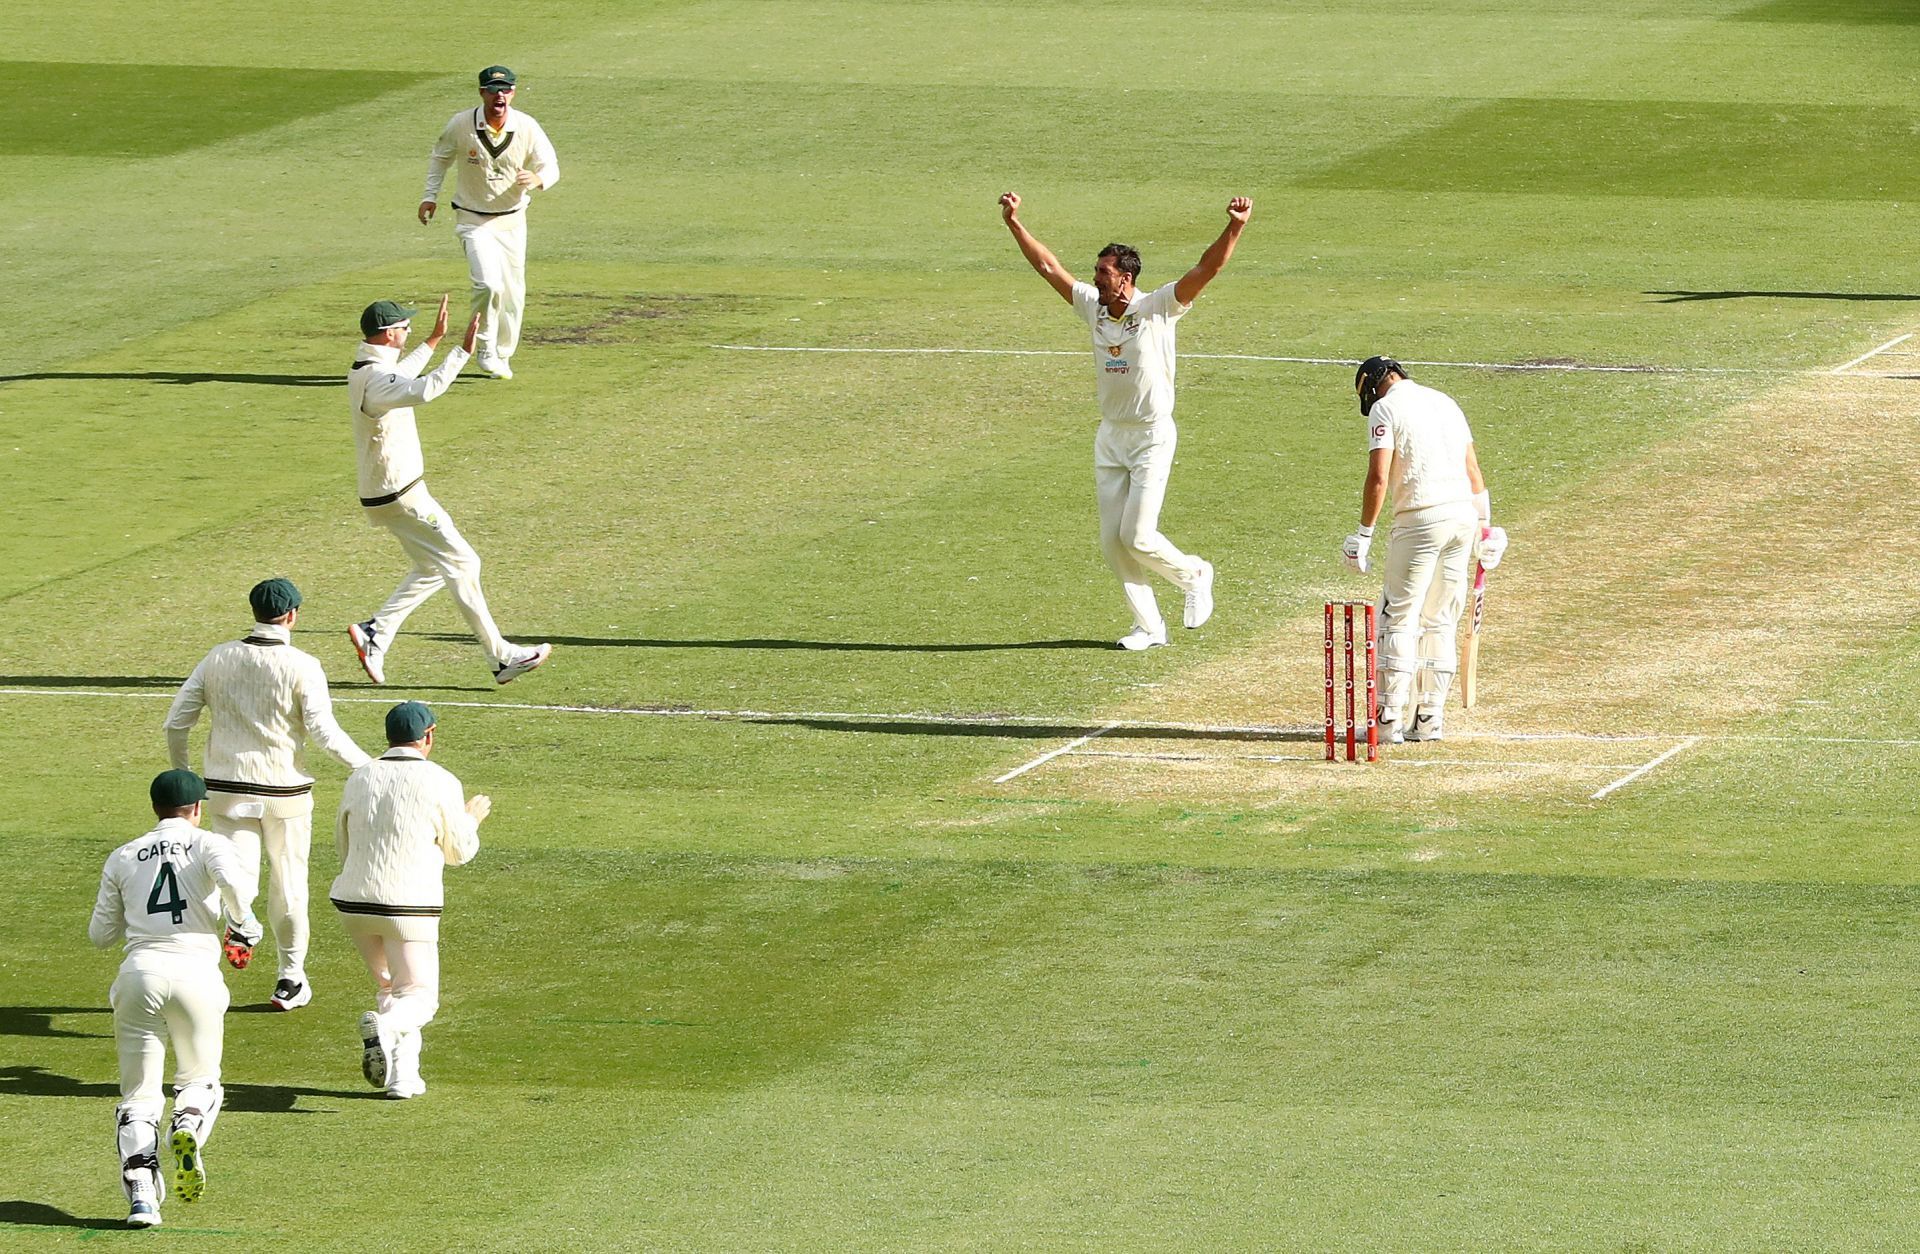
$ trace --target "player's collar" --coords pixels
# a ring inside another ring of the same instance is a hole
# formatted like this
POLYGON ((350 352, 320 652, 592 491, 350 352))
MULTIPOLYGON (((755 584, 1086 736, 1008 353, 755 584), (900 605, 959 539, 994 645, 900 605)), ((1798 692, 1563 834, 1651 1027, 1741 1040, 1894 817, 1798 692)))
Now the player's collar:
MULTIPOLYGON (((493 130, 487 119, 486 111, 484 106, 477 106, 475 114, 476 130, 485 133, 493 130)), ((511 130, 516 120, 516 112, 510 104, 504 113, 502 123, 497 133, 505 134, 511 130)))
POLYGON ((182 817, 170 816, 159 820, 153 832, 157 834, 163 832, 172 832, 178 829, 183 828, 193 831, 198 830, 190 821, 182 817))
POLYGON ((246 639, 257 641, 270 641, 282 644, 290 643, 291 631, 289 627, 283 624, 278 624, 255 622, 246 639))
POLYGON ((382 755, 381 760, 391 761, 410 760, 426 761, 426 755, 417 749, 405 746, 392 746, 382 755))
POLYGON ((355 361, 372 361, 387 364, 393 364, 399 360, 401 350, 390 345, 369 343, 362 341, 355 361))

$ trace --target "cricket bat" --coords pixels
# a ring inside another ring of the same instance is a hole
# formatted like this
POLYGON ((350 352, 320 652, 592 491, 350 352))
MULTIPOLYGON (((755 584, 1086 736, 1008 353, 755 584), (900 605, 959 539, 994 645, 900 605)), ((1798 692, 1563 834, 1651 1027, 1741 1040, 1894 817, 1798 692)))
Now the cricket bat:
MULTIPOLYGON (((1477 680, 1477 665, 1486 592, 1486 568, 1479 562, 1476 549, 1475 569, 1470 595, 1471 604, 1465 633, 1463 637, 1460 667, 1460 685, 1463 707, 1473 709, 1478 699, 1477 680)), ((1491 535, 1490 528, 1483 528, 1481 537, 1484 541, 1491 535)))

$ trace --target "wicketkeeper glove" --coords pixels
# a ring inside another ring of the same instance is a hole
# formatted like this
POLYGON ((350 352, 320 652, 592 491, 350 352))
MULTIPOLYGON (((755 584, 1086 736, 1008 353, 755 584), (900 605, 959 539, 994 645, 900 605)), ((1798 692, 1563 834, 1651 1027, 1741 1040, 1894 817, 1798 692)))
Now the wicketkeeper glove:
POLYGON ((1492 570, 1498 567, 1508 546, 1507 533, 1501 527, 1492 527, 1485 530, 1480 545, 1478 561, 1485 570, 1492 570))
POLYGON ((1368 554, 1374 529, 1369 526, 1362 526, 1345 540, 1342 549, 1344 559, 1347 565, 1362 574, 1368 572, 1368 554))
POLYGON ((243 970, 250 964, 255 946, 259 943, 263 932, 256 920, 250 929, 231 923, 226 930, 223 945, 223 952, 226 960, 235 970, 243 970))

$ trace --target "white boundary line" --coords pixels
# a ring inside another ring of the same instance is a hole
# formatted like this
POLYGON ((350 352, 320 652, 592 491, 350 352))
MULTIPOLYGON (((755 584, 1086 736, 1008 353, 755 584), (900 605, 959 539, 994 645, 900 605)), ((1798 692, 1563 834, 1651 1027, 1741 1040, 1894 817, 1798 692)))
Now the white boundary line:
MULTIPOLYGON (((432 699, 428 703, 435 707, 507 712, 702 719, 745 722, 833 720, 855 723, 911 723, 931 726, 1024 727, 1098 724, 1099 735, 1114 732, 1179 732, 1218 736, 1244 735, 1318 740, 1324 729, 1318 724, 1282 725, 1234 724, 1097 718, 1080 715, 952 714, 852 711, 764 710, 663 706, 631 706, 432 699)), ((1861 745, 1900 748, 1920 748, 1920 738, 1883 738, 1742 733, 1654 733, 1514 732, 1492 730, 1448 732, 1448 739, 1509 742, 1564 741, 1595 743, 1638 743, 1671 741, 1798 744, 1817 745, 1861 745)), ((0 696, 172 700, 173 691, 117 691, 70 688, 44 689, 0 687, 0 696)), ((396 683, 391 696, 332 696, 334 704, 390 705, 407 698, 408 687, 396 683)))
MULTIPOLYGON (((1453 368, 1509 372, 1700 375, 1749 375, 1780 376, 1839 373, 1843 370, 1808 370, 1785 367, 1731 367, 1530 362, 1510 363, 1463 361, 1407 361, 1406 365, 1427 368, 1453 368)), ((1084 351, 938 347, 791 346, 767 345, 715 344, 707 346, 714 351, 802 354, 879 355, 885 356, 952 355, 1027 357, 1083 357, 1084 351)), ((1219 360, 1355 368, 1357 360, 1300 356, 1182 352, 1181 360, 1219 360)))
POLYGON ((1064 754, 1069 753, 1118 726, 1114 723, 1110 723, 1105 726, 1046 753, 994 779, 994 784, 1004 784, 1064 754))
POLYGON ((1899 336, 1840 366, 1834 368, 1829 374, 1840 375, 1865 362, 1913 338, 1915 333, 1908 333, 1899 336))
POLYGON ((1597 801, 1604 800, 1608 795, 1646 775, 1665 762, 1682 752, 1700 743, 1701 736, 1690 736, 1627 774, 1609 783, 1591 795, 1590 800, 1597 801))

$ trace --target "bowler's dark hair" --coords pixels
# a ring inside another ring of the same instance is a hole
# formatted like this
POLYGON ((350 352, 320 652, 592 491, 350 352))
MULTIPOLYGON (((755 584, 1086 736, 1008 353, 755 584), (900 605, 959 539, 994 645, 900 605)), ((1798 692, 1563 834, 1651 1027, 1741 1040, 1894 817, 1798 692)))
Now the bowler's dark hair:
POLYGON ((1116 267, 1136 281, 1141 271, 1141 258, 1137 250, 1130 246, 1117 243, 1111 243, 1098 254, 1097 259, 1114 258, 1116 267))

